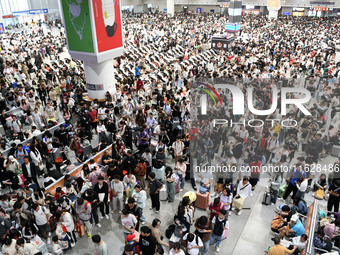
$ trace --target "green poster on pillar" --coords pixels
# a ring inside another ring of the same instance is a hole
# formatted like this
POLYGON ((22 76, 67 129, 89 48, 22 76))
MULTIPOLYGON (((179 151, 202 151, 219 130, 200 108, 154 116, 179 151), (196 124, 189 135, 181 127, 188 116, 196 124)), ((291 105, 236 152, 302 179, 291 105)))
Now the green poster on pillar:
POLYGON ((62 5, 63 13, 65 24, 65 28, 69 46, 69 50, 72 51, 94 53, 94 49, 92 33, 90 17, 89 0, 62 0, 62 5))

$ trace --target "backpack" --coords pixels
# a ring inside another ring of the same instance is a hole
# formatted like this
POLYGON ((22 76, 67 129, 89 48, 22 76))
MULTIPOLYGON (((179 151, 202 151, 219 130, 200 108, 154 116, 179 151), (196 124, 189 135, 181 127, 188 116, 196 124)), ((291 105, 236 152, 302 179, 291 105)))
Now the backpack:
POLYGON ((175 230, 175 226, 176 225, 173 224, 169 225, 170 226, 166 229, 165 233, 165 236, 169 239, 170 239, 175 230))
POLYGON ((219 220, 219 219, 217 214, 215 217, 215 223, 213 231, 214 234, 218 236, 222 236, 223 234, 224 228, 226 224, 227 220, 226 218, 222 221, 219 220))
POLYGON ((282 220, 280 216, 275 216, 277 217, 274 217, 272 221, 271 226, 272 229, 276 229, 276 230, 280 228, 282 225, 282 220))
POLYGON ((91 215, 92 213, 92 206, 90 202, 86 201, 85 204, 85 209, 86 209, 88 204, 90 204, 91 210, 91 215))

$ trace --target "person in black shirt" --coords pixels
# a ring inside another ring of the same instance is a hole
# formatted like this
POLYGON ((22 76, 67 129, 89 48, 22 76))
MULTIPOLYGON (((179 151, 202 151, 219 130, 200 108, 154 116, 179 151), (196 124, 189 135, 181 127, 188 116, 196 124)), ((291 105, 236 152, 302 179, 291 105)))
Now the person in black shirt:
POLYGON ((68 144, 68 138, 69 140, 68 132, 65 128, 64 125, 60 125, 60 128, 54 133, 56 134, 54 134, 58 141, 58 143, 62 144, 64 146, 68 144))
POLYGON ((140 237, 138 246, 139 244, 140 254, 143 255, 150 255, 155 253, 156 245, 156 243, 151 233, 151 229, 149 227, 145 226, 144 225, 141 229, 140 237))
POLYGON ((94 187, 94 191, 97 193, 98 197, 98 201, 100 209, 100 211, 102 215, 102 217, 107 217, 105 218, 109 219, 109 202, 108 204, 109 196, 109 187, 107 183, 107 182, 104 181, 104 177, 103 176, 99 176, 98 178, 98 182, 94 187), (104 210, 104 206, 105 208, 105 213, 104 210))
POLYGON ((102 165, 103 165, 105 166, 111 164, 109 163, 113 163, 113 159, 112 158, 109 154, 108 150, 107 149, 104 153, 104 155, 102 157, 102 165))
POLYGON ((111 182, 113 180, 115 175, 118 175, 119 176, 119 180, 122 181, 124 177, 124 175, 120 167, 119 160, 117 164, 116 160, 115 163, 110 163, 109 166, 107 173, 107 175, 111 182))
MULTIPOLYGON (((125 208, 129 213, 134 215, 136 217, 137 221, 136 227, 135 230, 138 231, 139 231, 139 226, 143 212, 142 208, 135 204, 135 199, 133 197, 129 197, 131 198, 128 198, 128 202, 125 208)), ((143 225, 143 222, 142 223, 143 225)))
POLYGON ((331 185, 328 190, 329 198, 327 204, 327 208, 328 214, 329 216, 330 212, 338 212, 339 210, 340 192, 340 185, 339 180, 334 180, 334 181, 331 185), (334 205, 334 211, 332 210, 333 208, 334 205))
POLYGON ((5 115, 5 111, 4 109, 1 113, 0 118, 0 124, 3 126, 4 130, 7 130, 7 116, 5 115))
POLYGON ((149 184, 147 188, 147 193, 149 193, 151 198, 152 204, 152 205, 150 208, 151 210, 155 208, 156 210, 156 212, 157 214, 160 208, 159 192, 163 187, 164 186, 160 181, 155 178, 155 173, 153 172, 151 172, 148 177, 149 179, 149 184))
POLYGON ((134 170, 135 169, 137 164, 137 160, 135 158, 132 154, 132 151, 130 150, 128 150, 126 157, 123 159, 122 164, 124 170, 128 170, 126 169, 130 168, 134 170))

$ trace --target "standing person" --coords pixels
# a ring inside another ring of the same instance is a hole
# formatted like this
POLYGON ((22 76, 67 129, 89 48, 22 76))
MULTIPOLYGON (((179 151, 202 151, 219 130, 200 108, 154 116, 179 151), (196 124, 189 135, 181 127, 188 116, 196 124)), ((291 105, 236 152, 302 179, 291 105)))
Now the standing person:
POLYGON ((144 225, 141 229, 140 237, 139 242, 140 255, 148 255, 155 254, 156 248, 156 243, 151 233, 151 229, 149 227, 145 226, 144 225))
POLYGON ((224 202, 223 204, 218 196, 217 198, 215 198, 213 202, 211 202, 209 206, 210 214, 210 220, 212 220, 215 216, 219 214, 220 210, 224 208, 224 202))
POLYGON ((275 173, 273 181, 271 178, 270 181, 270 189, 273 195, 271 203, 273 205, 275 205, 277 201, 278 196, 278 192, 282 182, 282 173, 278 172, 279 173, 275 173))
POLYGON ((98 178, 98 183, 94 186, 94 190, 97 194, 98 195, 98 199, 100 210, 101 213, 103 218, 106 217, 106 219, 109 219, 109 187, 107 183, 107 182, 104 181, 104 177, 100 175, 98 178), (104 212, 104 208, 105 206, 105 210, 104 212))
POLYGON ((120 177, 119 175, 115 175, 113 178, 113 180, 111 182, 112 202, 112 213, 114 213, 116 211, 117 207, 117 202, 119 202, 119 209, 118 213, 120 214, 122 209, 123 209, 123 200, 124 186, 122 182, 120 181, 120 177))
POLYGON ((134 215, 137 220, 137 224, 135 228, 136 231, 140 230, 139 229, 140 220, 143 214, 143 212, 141 208, 137 205, 135 203, 135 199, 133 197, 129 197, 131 198, 128 198, 127 205, 126 204, 125 208, 130 214, 134 215))
POLYGON ((226 211, 229 211, 229 215, 231 215, 231 207, 233 199, 233 197, 232 193, 230 189, 225 187, 222 191, 220 195, 220 200, 223 204, 226 211))
POLYGON ((176 140, 172 145, 173 152, 174 152, 175 161, 176 165, 178 161, 183 155, 183 152, 185 148, 185 147, 184 143, 179 139, 182 139, 178 136, 176 140))
POLYGON ((160 181, 155 178, 155 173, 153 172, 152 171, 149 175, 149 182, 147 190, 147 194, 150 194, 152 205, 150 208, 150 210, 156 209, 156 212, 157 214, 160 208, 159 192, 163 187, 164 186, 160 181))
POLYGON ((161 224, 161 221, 158 219, 154 219, 151 225, 149 226, 151 230, 153 236, 155 240, 157 245, 161 247, 163 246, 170 247, 170 245, 169 244, 164 242, 163 239, 163 237, 159 229, 161 224))
POLYGON ((83 224, 88 236, 88 238, 91 238, 92 234, 92 225, 90 221, 91 219, 92 210, 91 203, 90 203, 82 198, 78 198, 74 206, 76 211, 77 217, 77 221, 79 221, 80 220, 83 224))
POLYGON ((209 220, 206 216, 203 215, 195 221, 195 229, 196 227, 195 234, 198 235, 200 237, 203 243, 203 255, 207 255, 208 253, 209 248, 210 244, 210 240, 212 232, 212 228, 211 224, 209 220))
POLYGON ((251 185, 249 182, 249 181, 248 177, 244 177, 242 182, 240 181, 238 186, 237 189, 237 193, 234 199, 233 203, 233 207, 238 210, 238 215, 241 215, 243 207, 244 202, 247 197, 252 195, 251 189, 251 185))
POLYGON ((66 227, 67 233, 70 236, 71 240, 71 246, 74 247, 76 242, 77 242, 75 231, 75 226, 74 221, 72 216, 69 212, 65 211, 57 211, 56 215, 57 217, 57 219, 61 220, 62 224, 66 227))
POLYGON ((97 131, 96 127, 97 129, 98 119, 98 114, 96 110, 91 106, 89 108, 88 115, 90 119, 91 127, 92 125, 92 130, 95 130, 96 133, 97 131))
POLYGON ((175 242, 177 243, 174 243, 171 250, 170 251, 169 255, 185 255, 185 253, 181 248, 181 246, 179 242, 175 242))
POLYGON ((39 188, 38 180, 37 182, 38 175, 36 167, 34 163, 29 161, 29 156, 25 156, 24 158, 24 162, 22 165, 22 170, 24 178, 30 182, 34 181, 37 185, 39 188))
POLYGON ((142 188, 145 189, 145 177, 147 170, 147 164, 143 158, 141 158, 135 169, 135 174, 136 178, 140 183, 142 188))
POLYGON ((167 167, 166 166, 164 179, 166 182, 167 198, 168 202, 173 202, 175 198, 175 185, 176 175, 173 171, 171 167, 167 167))
POLYGON ((200 253, 200 249, 203 247, 203 243, 200 237, 197 235, 191 233, 187 233, 183 238, 184 241, 187 241, 185 242, 186 250, 188 255, 197 255, 200 253))
POLYGON ((33 204, 32 209, 33 209, 33 213, 35 217, 36 225, 38 226, 39 230, 44 236, 47 240, 47 243, 50 244, 51 242, 51 237, 50 239, 51 233, 49 225, 49 215, 45 208, 43 207, 42 207, 37 204, 33 204))
POLYGON ((135 189, 132 194, 132 198, 134 198, 137 204, 142 210, 142 214, 140 218, 141 223, 142 225, 145 224, 146 219, 144 215, 144 210, 147 197, 146 194, 145 190, 142 190, 140 185, 138 183, 135 187, 135 189))
POLYGON ((214 243, 215 239, 217 240, 216 245, 216 252, 219 252, 220 248, 220 244, 222 240, 223 234, 224 236, 224 231, 226 231, 226 229, 229 229, 229 224, 228 220, 226 216, 227 215, 227 211, 223 209, 221 209, 218 215, 217 215, 211 220, 213 232, 210 241, 210 245, 212 245, 214 243))
POLYGON ((106 243, 103 241, 102 240, 100 235, 93 235, 92 238, 92 240, 95 245, 94 255, 108 255, 108 249, 106 243))
POLYGON ((176 166, 177 173, 179 177, 181 182, 180 187, 180 191, 183 191, 185 183, 185 178, 187 166, 183 159, 184 158, 179 158, 177 163, 176 166))
POLYGON ((340 187, 339 180, 334 180, 332 184, 330 186, 328 190, 329 198, 327 203, 327 207, 328 215, 330 215, 330 211, 331 212, 338 212, 339 210, 340 192, 340 187), (334 211, 333 211, 333 207, 334 207, 334 211))
POLYGON ((288 179, 287 177, 287 181, 290 181, 283 197, 283 200, 286 200, 289 195, 293 192, 292 198, 294 199, 295 196, 298 191, 297 183, 301 174, 306 178, 306 174, 302 169, 302 165, 301 163, 297 163, 292 173, 288 179))
POLYGON ((122 227, 123 225, 124 240, 126 240, 126 237, 129 235, 134 233, 136 228, 137 222, 137 220, 133 214, 130 214, 126 208, 125 207, 122 211, 121 219, 122 227))

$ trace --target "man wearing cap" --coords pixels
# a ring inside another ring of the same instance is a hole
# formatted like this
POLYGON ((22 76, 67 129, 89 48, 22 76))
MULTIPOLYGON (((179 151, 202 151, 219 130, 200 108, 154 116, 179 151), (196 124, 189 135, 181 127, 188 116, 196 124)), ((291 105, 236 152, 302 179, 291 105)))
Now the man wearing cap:
POLYGON ((283 226, 283 227, 279 229, 280 235, 279 233, 279 237, 282 239, 284 236, 291 237, 300 236, 305 233, 305 229, 299 218, 298 214, 294 214, 291 218, 291 220, 287 226, 283 226))
POLYGON ((291 250, 288 249, 280 244, 281 240, 279 237, 275 237, 270 240, 274 241, 274 246, 273 246, 268 250, 267 255, 285 255, 286 253, 289 254, 293 254, 295 252, 296 248, 296 246, 291 250))
POLYGON ((9 156, 7 160, 4 164, 5 167, 7 172, 10 171, 14 173, 16 173, 17 170, 20 169, 20 166, 17 160, 11 155, 12 156, 9 156))
POLYGON ((78 165, 79 165, 86 161, 88 159, 88 155, 85 154, 82 149, 79 149, 76 155, 76 160, 79 161, 73 164, 78 165))

